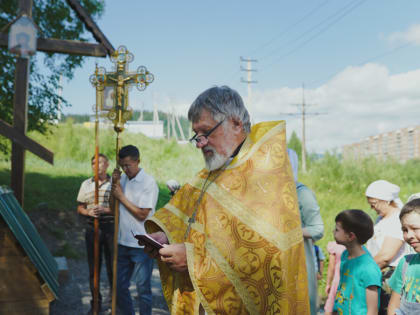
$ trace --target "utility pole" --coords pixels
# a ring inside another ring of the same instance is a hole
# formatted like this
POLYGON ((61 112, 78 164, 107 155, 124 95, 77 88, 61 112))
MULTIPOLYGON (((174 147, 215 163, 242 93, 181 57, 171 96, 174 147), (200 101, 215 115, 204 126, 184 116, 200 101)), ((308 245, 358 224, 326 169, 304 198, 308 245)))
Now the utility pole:
POLYGON ((305 122, 305 114, 306 116, 305 105, 304 88, 304 84, 302 84, 302 115, 301 113, 302 119, 302 166, 303 172, 307 173, 306 172, 306 141, 305 122))
POLYGON ((243 71, 247 72, 247 78, 246 80, 241 77, 241 82, 243 83, 247 83, 247 90, 248 96, 247 94, 248 102, 247 107, 249 108, 251 104, 252 93, 251 90, 251 84, 258 83, 258 81, 254 80, 252 80, 252 72, 257 72, 257 69, 252 69, 252 64, 253 62, 257 62, 259 61, 255 59, 243 58, 241 55, 240 60, 241 63, 240 70, 243 71), (246 62, 247 63, 247 67, 246 68, 242 67, 242 62, 246 62))
POLYGON ((324 113, 314 112, 308 113, 306 112, 306 108, 307 106, 311 106, 314 104, 306 104, 305 102, 304 89, 304 84, 302 84, 302 103, 300 104, 292 104, 297 106, 301 106, 301 111, 298 113, 280 113, 280 115, 298 116, 299 114, 302 118, 302 171, 306 173, 306 120, 306 116, 309 115, 322 115, 327 113, 324 113))
POLYGON ((175 136, 175 140, 178 141, 178 136, 176 131, 175 120, 175 111, 174 107, 172 107, 171 124, 172 130, 172 134, 174 138, 175 136))

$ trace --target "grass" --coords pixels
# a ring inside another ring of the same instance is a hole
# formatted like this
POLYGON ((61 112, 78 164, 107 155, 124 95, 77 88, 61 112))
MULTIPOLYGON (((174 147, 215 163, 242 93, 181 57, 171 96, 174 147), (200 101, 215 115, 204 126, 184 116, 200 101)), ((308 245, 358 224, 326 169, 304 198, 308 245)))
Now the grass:
MULTIPOLYGON (((355 208, 365 210, 373 219, 377 216, 368 206, 364 193, 367 186, 374 180, 385 179, 401 187, 400 196, 403 202, 413 193, 420 192, 420 160, 413 160, 403 164, 393 161, 380 162, 374 159, 366 159, 362 161, 342 161, 336 154, 327 154, 321 159, 310 162, 308 172, 299 174, 299 180, 314 191, 321 209, 321 213, 325 227, 324 237, 318 243, 326 254, 326 246, 329 241, 333 241, 332 231, 337 213, 344 209, 355 208)), ((36 133, 31 133, 30 137, 41 143, 55 153, 54 166, 49 165, 31 154, 27 153, 25 179, 25 209, 29 211, 42 205, 62 211, 76 211, 76 198, 81 182, 91 175, 90 159, 94 152, 94 129, 73 124, 70 120, 55 127, 47 137, 36 133)), ((185 182, 204 166, 201 153, 189 144, 180 145, 173 141, 150 139, 142 135, 123 132, 121 136, 122 145, 133 144, 140 148, 141 156, 141 166, 157 180, 160 191, 157 209, 162 206, 171 198, 165 183, 168 179, 176 179, 181 183, 185 182)), ((101 129, 100 140, 100 151, 108 155, 111 160, 111 165, 115 166, 115 134, 113 130, 101 129)), ((10 184, 10 163, 3 157, 0 161, 0 184, 10 184)), ((323 279, 320 284, 320 292, 323 294, 325 284, 323 279)), ((327 273, 324 268, 324 280, 327 273)), ((70 250, 63 248, 70 255, 70 250)), ((329 265, 327 259, 325 266, 329 265)), ((111 166, 109 172, 113 171, 111 166)))
MULTIPOLYGON (((25 173, 25 209, 29 211, 46 202, 48 208, 69 210, 76 211, 76 197, 82 181, 92 175, 90 160, 94 153, 94 129, 68 123, 53 128, 51 135, 45 136, 32 132, 29 136, 54 152, 54 167, 28 152, 26 156, 25 173)), ((199 151, 189 144, 178 145, 176 141, 168 141, 164 139, 154 140, 139 134, 123 132, 121 136, 121 146, 131 144, 138 146, 141 154, 141 167, 155 178, 160 188, 158 207, 164 205, 170 198, 169 191, 166 187, 166 180, 175 179, 182 183, 186 181, 204 166, 203 160, 199 151)), ((115 158, 115 133, 111 130, 102 130, 100 136, 100 151, 106 154, 110 159, 109 174, 116 165, 115 158)), ((0 162, 0 185, 10 185, 10 162, 3 158, 0 162)))
POLYGON ((420 191, 420 160, 412 160, 405 163, 400 163, 391 160, 384 162, 380 162, 373 158, 369 158, 361 161, 342 161, 338 156, 330 154, 326 154, 322 159, 312 162, 307 173, 299 173, 299 180, 313 190, 315 194, 321 210, 321 215, 323 219, 325 228, 324 237, 317 243, 322 249, 327 259, 325 263, 324 276, 320 283, 320 295, 324 297, 324 293, 326 274, 328 263, 328 254, 325 248, 329 242, 334 240, 332 231, 335 225, 335 217, 341 211, 347 209, 361 209, 368 213, 375 222, 376 217, 376 213, 370 208, 366 200, 365 193, 366 187, 372 182, 379 179, 385 179, 401 187, 400 198, 404 203, 410 195, 420 191))

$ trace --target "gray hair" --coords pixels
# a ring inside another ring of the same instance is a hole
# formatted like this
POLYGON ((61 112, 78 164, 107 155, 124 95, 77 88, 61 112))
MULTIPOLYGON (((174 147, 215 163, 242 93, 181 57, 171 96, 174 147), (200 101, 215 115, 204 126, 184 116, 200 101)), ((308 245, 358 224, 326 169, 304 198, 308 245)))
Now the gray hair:
POLYGON ((241 121, 243 125, 243 129, 246 133, 250 133, 250 128, 251 126, 249 113, 245 107, 242 99, 238 92, 227 86, 222 86, 220 87, 217 86, 210 88, 200 94, 192 104, 188 112, 188 119, 193 122, 197 122, 200 118, 203 108, 209 111, 215 121, 219 122, 224 119, 235 118, 241 121))

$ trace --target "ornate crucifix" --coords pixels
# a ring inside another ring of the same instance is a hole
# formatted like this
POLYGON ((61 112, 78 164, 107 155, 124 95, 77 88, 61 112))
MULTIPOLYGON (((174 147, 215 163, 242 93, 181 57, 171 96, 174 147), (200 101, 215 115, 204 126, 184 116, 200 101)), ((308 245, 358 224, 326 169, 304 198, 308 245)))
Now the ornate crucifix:
MULTIPOLYGON (((0 134, 12 140, 11 176, 11 187, 14 192, 17 199, 23 207, 24 199, 24 182, 25 150, 28 150, 49 163, 53 164, 53 153, 26 136, 27 126, 27 105, 28 91, 29 69, 29 59, 19 55, 16 62, 13 125, 0 120, 0 134)), ((100 44, 95 44, 68 40, 41 38, 37 38, 37 50, 46 52, 50 52, 100 57, 105 57, 114 53, 114 48, 91 18, 77 0, 67 0, 68 3, 84 23, 86 27, 100 44)), ((19 0, 19 16, 32 17, 32 0, 19 0)), ((8 47, 8 33, 0 33, 0 46, 8 47)))
MULTIPOLYGON (((143 66, 138 67, 137 72, 128 72, 128 65, 134 58, 133 54, 128 51, 125 46, 120 46, 111 56, 111 60, 115 65, 115 72, 106 72, 105 68, 101 67, 95 69, 95 73, 90 77, 90 81, 96 89, 96 112, 101 111, 103 115, 113 122, 115 130, 117 134, 116 143, 116 153, 117 169, 119 166, 120 133, 124 130, 124 124, 131 116, 132 110, 129 106, 128 91, 130 86, 136 84, 138 90, 142 91, 154 80, 154 76, 143 66)), ((114 199, 114 232, 113 263, 113 277, 112 300, 112 315, 116 315, 117 268, 118 246, 119 214, 119 208, 118 201, 114 199)))
POLYGON ((128 72, 128 65, 134 58, 132 54, 124 46, 120 46, 111 56, 111 60, 115 65, 115 72, 106 72, 105 68, 101 67, 96 69, 94 74, 90 77, 90 81, 97 91, 97 101, 103 114, 106 114, 107 118, 113 122, 117 132, 121 132, 124 128, 124 124, 131 116, 132 110, 129 106, 128 91, 130 86, 136 85, 137 89, 142 91, 154 80, 154 76, 143 66, 138 67, 137 72, 128 72))

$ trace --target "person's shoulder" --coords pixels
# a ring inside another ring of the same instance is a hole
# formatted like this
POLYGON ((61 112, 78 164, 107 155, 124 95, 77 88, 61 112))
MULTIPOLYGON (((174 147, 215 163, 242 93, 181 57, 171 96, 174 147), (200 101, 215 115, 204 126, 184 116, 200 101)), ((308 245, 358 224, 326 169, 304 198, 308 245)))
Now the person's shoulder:
POLYGON ((398 226, 402 225, 401 224, 399 217, 400 212, 396 212, 385 218, 381 218, 383 219, 381 221, 385 224, 383 225, 390 226, 394 226, 395 223, 399 223, 398 226))
POLYGON ((345 250, 345 246, 338 244, 334 241, 329 241, 327 245, 327 251, 332 254, 341 254, 345 250))
POLYGON ((157 183, 154 177, 146 172, 143 168, 138 175, 139 175, 139 180, 143 182, 148 185, 157 185, 157 183))
POLYGON ((346 249, 342 252, 341 256, 341 260, 344 261, 348 259, 348 254, 349 254, 347 249, 346 249))
POLYGON ((399 263, 401 263, 401 261, 405 261, 410 265, 416 266, 416 267, 420 268, 420 253, 415 253, 417 254, 409 254, 404 256, 404 259, 401 259, 399 263))
POLYGON ((362 255, 363 265, 366 267, 372 268, 380 272, 380 268, 379 267, 370 253, 366 250, 366 253, 362 255))
POLYGON ((93 181, 92 182, 93 177, 90 177, 86 179, 82 182, 80 187, 84 187, 91 184, 93 181))
POLYGON ((312 194, 312 190, 304 184, 300 182, 296 182, 296 188, 298 192, 311 192, 312 194))
POLYGON ((297 193, 299 205, 303 207, 304 208, 312 209, 313 208, 319 208, 319 206, 317 202, 316 197, 314 193, 311 189, 306 186, 303 186, 299 189, 297 185, 297 193))

